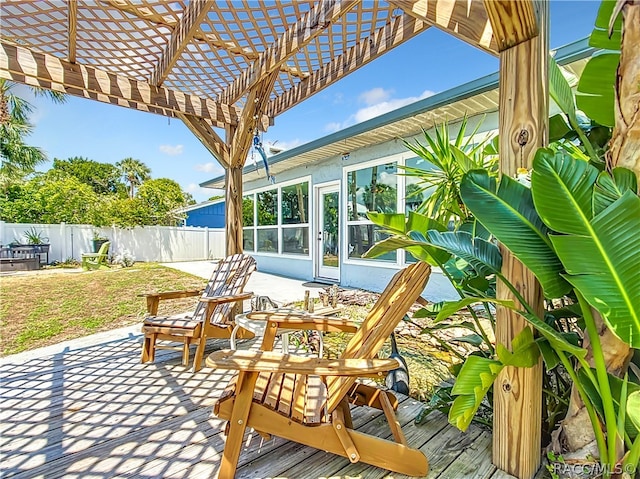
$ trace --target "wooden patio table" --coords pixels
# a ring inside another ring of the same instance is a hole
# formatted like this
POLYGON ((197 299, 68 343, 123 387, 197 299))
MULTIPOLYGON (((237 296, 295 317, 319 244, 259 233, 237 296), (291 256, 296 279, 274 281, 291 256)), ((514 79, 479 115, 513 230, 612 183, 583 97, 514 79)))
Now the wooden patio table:
MULTIPOLYGON (((253 333, 258 337, 263 337, 267 324, 267 319, 254 317, 272 313, 285 314, 290 314, 296 317, 306 317, 310 318, 314 316, 326 317, 339 315, 344 309, 341 307, 322 306, 314 310, 313 314, 299 308, 279 308, 267 311, 253 312, 240 314, 235 317, 235 326, 231 334, 230 341, 230 346, 232 350, 237 349, 236 344, 236 338, 238 330, 242 328, 253 333)), ((296 331, 292 329, 283 329, 278 332, 281 337, 282 353, 289 354, 289 333, 296 331)), ((322 358, 323 352, 323 343, 322 330, 319 333, 319 347, 318 356, 322 358)))

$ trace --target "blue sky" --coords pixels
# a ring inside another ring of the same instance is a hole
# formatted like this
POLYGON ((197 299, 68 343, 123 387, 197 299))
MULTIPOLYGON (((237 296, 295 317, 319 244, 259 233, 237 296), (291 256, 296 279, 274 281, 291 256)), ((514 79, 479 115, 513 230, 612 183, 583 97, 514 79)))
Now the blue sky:
MULTIPOLYGON (((276 118, 275 123, 264 135, 263 143, 287 149, 300 145, 423 98, 497 71, 498 60, 432 27, 417 37, 400 46, 276 118)), ((21 86, 18 94, 30 99, 36 109, 31 119, 35 126, 34 132, 28 139, 30 144, 44 148, 50 160, 81 156, 100 162, 115 163, 127 157, 139 159, 151 168, 153 178, 167 177, 175 180, 198 201, 203 201, 220 191, 199 188, 198 184, 223 173, 223 169, 187 128, 178 120, 70 96, 65 104, 58 105, 40 97, 34 98, 21 86)), ((551 6, 550 48, 561 46, 590 35, 599 5, 599 1, 552 1, 551 6)), ((51 166, 49 162, 37 168, 43 172, 51 166)))

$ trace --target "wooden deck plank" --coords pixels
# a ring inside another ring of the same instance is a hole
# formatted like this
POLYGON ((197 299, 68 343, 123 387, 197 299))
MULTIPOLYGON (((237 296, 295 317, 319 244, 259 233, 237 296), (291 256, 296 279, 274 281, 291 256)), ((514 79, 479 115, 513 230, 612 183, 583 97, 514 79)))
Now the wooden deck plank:
POLYGON ((442 474, 445 477, 452 479, 465 479, 471 477, 475 479, 487 479, 495 472, 496 468, 492 463, 491 458, 491 453, 492 441, 491 434, 487 431, 483 431, 473 443, 470 447, 461 452, 458 456, 442 474))
MULTIPOLYGON (((0 366, 0 476, 19 479, 94 478, 180 478, 190 479, 216 477, 224 442, 224 422, 211 416, 211 406, 226 387, 231 374, 204 368, 196 374, 181 365, 181 355, 174 351, 159 351, 155 363, 139 364, 140 337, 132 337, 13 364, 6 357, 0 366)), ((413 419, 421 406, 415 401, 402 398, 398 414, 409 445, 421 448, 430 460, 432 472, 429 477, 487 477, 506 479, 490 470, 489 434, 474 426, 465 435, 447 425, 445 416, 434 414, 426 425, 414 426, 413 419), (468 467, 485 464, 476 476, 468 467)), ((345 459, 277 438, 266 441, 253 431, 247 431, 239 464, 238 477, 365 477, 369 479, 387 477, 387 471, 361 464, 351 464, 345 459)), ((380 410, 357 406, 353 411, 355 428, 383 437, 392 436, 380 410)), ((224 340, 208 347, 211 351, 228 346, 224 340)), ((247 343, 244 347, 253 348, 255 343, 247 343)))
MULTIPOLYGON (((358 463, 352 464, 345 458, 309 448, 310 454, 303 461, 299 461, 292 467, 283 471, 279 471, 278 477, 322 477, 327 470, 336 471, 332 474, 341 477, 360 476, 368 478, 379 474, 379 478, 387 476, 389 472, 376 467, 358 463)), ((356 430, 391 440, 391 432, 382 411, 365 407, 355 407, 352 411, 364 410, 376 413, 376 417, 371 419, 362 427, 356 426, 356 430)), ((423 406, 418 402, 404 397, 398 408, 397 417, 401 425, 405 426, 411 424, 423 406)), ((438 427, 434 428, 433 434, 446 425, 446 419, 442 419, 438 427)), ((409 446, 416 447, 411 438, 407 437, 409 446)))
MULTIPOLYGON (((337 457, 291 441, 286 441, 274 454, 261 456, 239 468, 236 475, 236 479, 274 476, 279 477, 301 477, 288 473, 294 466, 302 464, 311 466, 305 473, 311 477, 313 473, 312 463, 318 455, 327 458, 337 457)), ((355 428, 360 430, 370 424, 374 424, 379 427, 379 420, 382 416, 382 411, 364 407, 352 408, 352 417, 355 428)))

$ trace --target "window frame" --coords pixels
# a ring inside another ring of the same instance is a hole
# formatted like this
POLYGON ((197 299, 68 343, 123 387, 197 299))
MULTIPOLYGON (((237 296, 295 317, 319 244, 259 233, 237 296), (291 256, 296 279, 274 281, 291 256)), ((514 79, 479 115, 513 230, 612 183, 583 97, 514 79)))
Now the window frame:
POLYGON ((313 199, 311 194, 312 188, 311 175, 306 175, 295 179, 282 182, 275 185, 270 185, 243 192, 243 199, 248 196, 253 196, 253 225, 248 226, 243 224, 243 236, 248 229, 253 231, 254 248, 250 252, 254 254, 276 257, 283 257, 297 259, 312 259, 311 229, 313 223, 312 210, 312 206, 313 199), (307 183, 307 196, 308 200, 307 207, 307 222, 303 223, 283 223, 282 206, 282 188, 304 183, 307 183), (267 191, 272 191, 277 190, 277 220, 275 225, 258 225, 257 217, 258 207, 258 194, 267 191), (283 230, 289 228, 304 228, 305 226, 308 231, 308 237, 309 243, 306 254, 287 253, 283 252, 283 230), (277 233, 278 247, 276 252, 267 252, 258 250, 257 236, 259 230, 267 230, 269 229, 277 229, 277 233))
POLYGON ((406 177, 397 173, 401 170, 397 166, 404 166, 406 161, 418 157, 412 151, 407 151, 381 157, 374 159, 343 167, 343 174, 341 194, 343 199, 342 206, 344 212, 342 224, 343 232, 342 245, 342 249, 345 253, 343 256, 343 264, 358 266, 372 266, 384 268, 395 269, 408 265, 406 258, 407 253, 402 249, 396 250, 396 257, 395 261, 388 261, 373 259, 356 258, 348 256, 349 238, 349 226, 370 225, 374 224, 369 220, 351 220, 347 219, 349 187, 348 180, 349 173, 365 169, 390 163, 396 163, 397 192, 396 203, 396 213, 402 213, 406 215, 405 209, 406 199, 406 177))

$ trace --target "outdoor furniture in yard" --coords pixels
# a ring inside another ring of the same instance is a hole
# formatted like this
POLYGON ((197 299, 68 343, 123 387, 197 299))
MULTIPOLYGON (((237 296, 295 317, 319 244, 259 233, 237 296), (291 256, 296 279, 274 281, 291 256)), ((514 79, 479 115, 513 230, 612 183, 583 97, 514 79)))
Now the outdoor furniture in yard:
MULTIPOLYGON (((264 319, 254 319, 255 312, 239 314, 235 318, 235 324, 230 339, 230 349, 236 350, 236 338, 238 333, 241 329, 249 331, 255 335, 261 337, 264 333, 266 329, 267 323, 264 319)), ((320 318, 334 316, 342 312, 342 308, 322 307, 316 310, 313 315, 302 310, 291 308, 278 308, 268 311, 268 313, 275 313, 289 315, 293 315, 297 317, 310 318, 314 316, 320 318)), ((277 332, 281 337, 282 353, 289 354, 289 333, 296 330, 281 330, 277 332)), ((322 333, 320 330, 318 349, 318 356, 322 358, 324 345, 323 340, 322 333)))
MULTIPOLYGON (((23 271, 38 270, 41 265, 41 258, 40 254, 45 252, 40 247, 50 245, 17 245, 15 244, 0 248, 0 271, 6 272, 9 271, 23 271)), ((46 252, 48 253, 48 248, 46 252)))
POLYGON ((212 368, 239 371, 215 405, 215 415, 228 421, 228 433, 218 478, 225 479, 234 477, 246 427, 251 427, 264 436, 274 435, 346 457, 353 463, 360 461, 403 474, 426 476, 429 462, 421 451, 409 447, 395 415, 398 400, 390 392, 357 382, 357 378, 380 374, 397 368, 399 363, 394 359, 376 359, 377 352, 425 288, 431 269, 427 263, 417 262, 396 274, 351 339, 338 360, 331 360, 279 354, 271 351, 278 329, 312 329, 354 332, 354 324, 337 319, 297 316, 267 312, 251 313, 250 319, 265 319, 267 324, 260 352, 224 350, 212 353, 205 362, 212 368), (349 403, 374 407, 383 410, 395 442, 355 431, 352 420, 349 403))
MULTIPOLYGON (((231 316, 235 304, 252 297, 252 293, 243 291, 250 276, 256 268, 256 260, 249 255, 236 254, 228 257, 218 263, 204 290, 174 291, 150 294, 145 294, 149 316, 145 318, 142 329, 144 335, 141 362, 155 361, 155 349, 173 349, 182 351, 182 365, 188 366, 190 353, 188 348, 193 344, 197 345, 193 367, 194 373, 201 368, 207 338, 230 338, 234 324, 231 316), (159 301, 180 298, 201 295, 195 310, 191 312, 167 317, 157 316, 159 301), (157 344, 158 339, 182 344, 178 346, 174 345, 157 344)), ((247 332, 242 338, 253 337, 253 334, 247 332)))
POLYGON ((82 264, 82 269, 86 270, 105 269, 109 268, 108 261, 108 251, 110 246, 110 242, 106 241, 108 242, 104 242, 97 253, 83 253, 81 258, 82 264))

